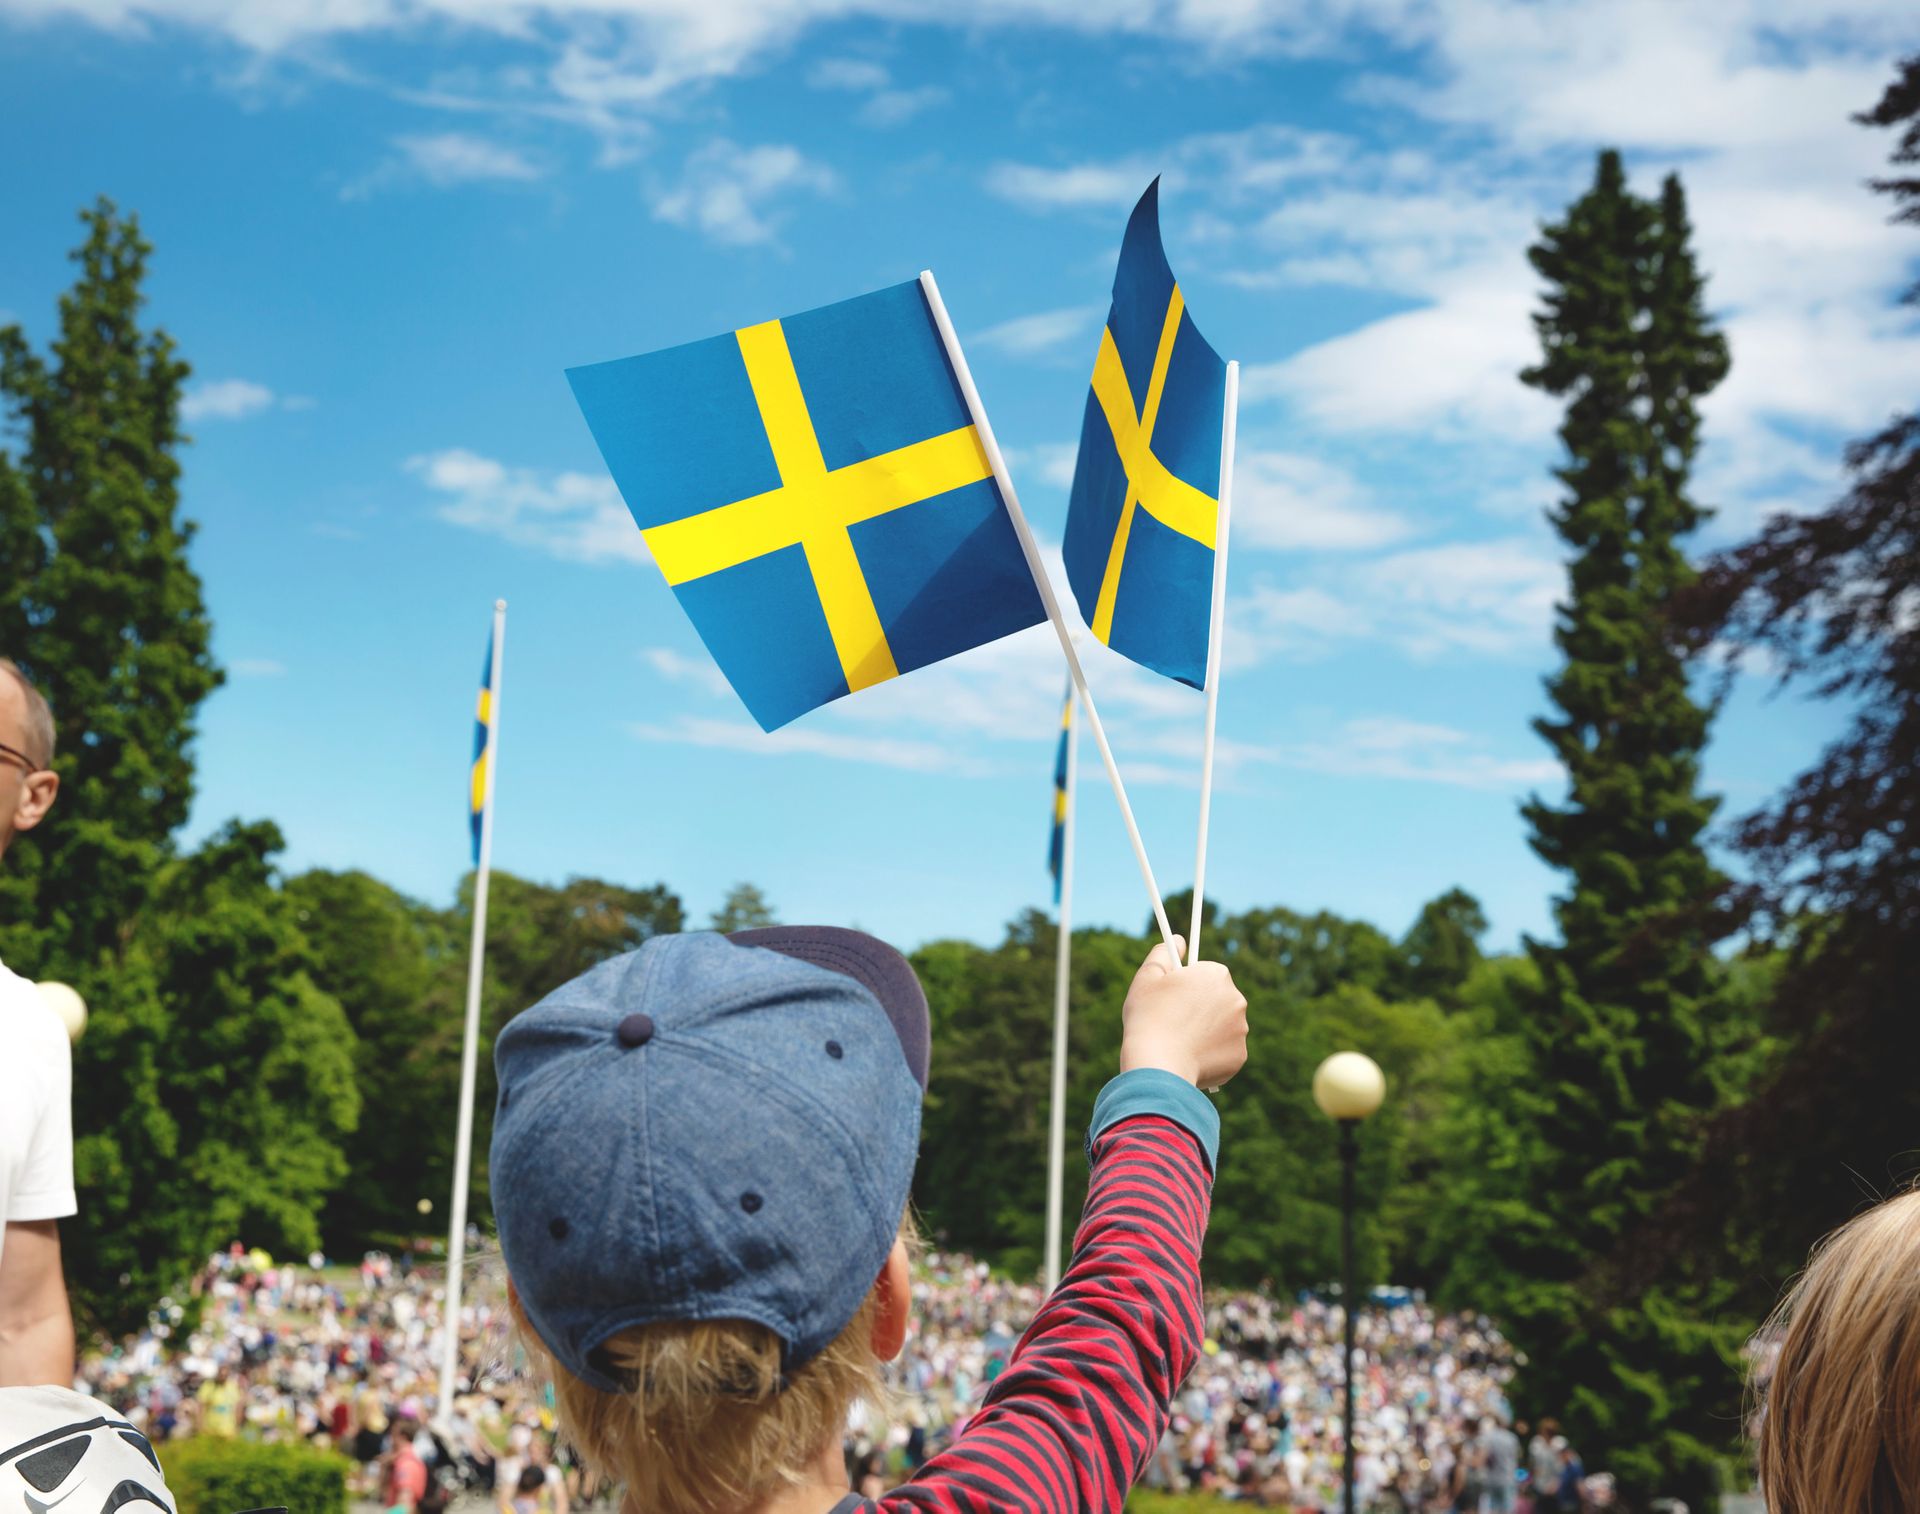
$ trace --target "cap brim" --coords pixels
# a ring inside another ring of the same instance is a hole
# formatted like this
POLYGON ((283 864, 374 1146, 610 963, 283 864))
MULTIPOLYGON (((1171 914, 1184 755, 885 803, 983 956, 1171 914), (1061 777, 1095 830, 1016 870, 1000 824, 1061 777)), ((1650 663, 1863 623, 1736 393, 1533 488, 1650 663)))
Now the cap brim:
POLYGON ((896 949, 861 931, 831 926, 771 926, 728 933, 727 939, 737 945, 765 948, 853 978, 874 996, 890 1020, 909 1068, 924 1093, 928 1085, 930 1053, 930 1021, 926 996, 909 961, 896 949))

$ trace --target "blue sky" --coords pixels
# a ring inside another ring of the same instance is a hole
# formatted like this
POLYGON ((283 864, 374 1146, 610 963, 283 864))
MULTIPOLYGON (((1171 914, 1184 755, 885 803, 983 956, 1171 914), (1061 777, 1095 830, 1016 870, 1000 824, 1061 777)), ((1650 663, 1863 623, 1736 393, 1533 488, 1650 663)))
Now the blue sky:
MULTIPOLYGON (((1721 512, 1702 549, 1833 494, 1841 442, 1914 400, 1920 324, 1890 303, 1916 250, 1860 186, 1888 145, 1846 118, 1874 101, 1916 33, 1905 3, 1523 4, 1516 0, 988 0, 962 10, 889 0, 0 0, 0 310, 44 338, 83 204, 103 192, 139 214, 155 246, 150 306, 193 364, 185 496, 229 682, 204 711, 195 834, 235 814, 279 820, 291 866, 362 866, 429 900, 447 901, 467 860, 462 799, 474 684, 493 598, 510 601, 496 862, 526 876, 668 880, 701 918, 738 878, 759 882, 786 918, 854 922, 908 944, 951 933, 989 941, 1019 908, 1041 903, 1060 656, 1043 627, 761 734, 724 687, 632 529, 561 377, 564 367, 680 343, 936 270, 1028 511, 1057 563, 1073 443, 1126 209, 1158 172, 1170 255, 1201 329, 1244 373, 1211 891, 1228 906, 1328 907, 1400 931, 1425 899, 1460 883, 1486 902, 1496 945, 1548 929, 1553 878, 1526 848, 1517 802, 1558 782, 1534 734, 1562 565, 1539 510, 1552 496, 1555 409, 1513 378, 1531 355, 1529 237, 1587 181, 1597 146, 1621 146, 1641 188, 1682 171, 1735 370, 1711 403, 1698 493, 1721 512)), ((1191 881, 1201 701, 1092 647, 1087 662, 1164 889, 1191 881)), ((1760 801, 1815 752, 1837 717, 1746 683, 1718 722, 1706 774, 1732 815, 1760 801)), ((1138 926, 1146 902, 1090 746, 1082 762, 1080 918, 1138 926)))

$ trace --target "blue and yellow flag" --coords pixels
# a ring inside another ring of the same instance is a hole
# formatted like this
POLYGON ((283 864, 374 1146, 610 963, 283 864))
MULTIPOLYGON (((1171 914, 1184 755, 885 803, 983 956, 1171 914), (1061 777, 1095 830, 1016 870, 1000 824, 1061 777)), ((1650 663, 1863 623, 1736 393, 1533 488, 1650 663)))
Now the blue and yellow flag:
POLYGON ((1053 882, 1053 900, 1057 907, 1061 900, 1065 844, 1065 824, 1069 800, 1068 789, 1069 743, 1071 736, 1074 699, 1072 687, 1069 683, 1063 708, 1054 779, 1052 832, 1049 847, 1049 868, 1053 882))
POLYGON ((770 731, 821 704, 1035 624, 1045 611, 920 285, 916 281, 665 351, 568 370, 568 378, 600 450, 657 564, 727 678, 761 727, 770 731))
POLYGON ((1098 640, 1153 670, 1198 688, 1206 678, 1225 390, 1226 365, 1196 329, 1165 255, 1159 231, 1156 179, 1137 203, 1127 225, 1084 416, 1064 543, 1065 567, 1082 614, 1098 640))
POLYGON ((494 721, 492 681, 493 667, 493 640, 490 632, 477 701, 473 756, 470 772, 470 821, 474 864, 479 864, 483 815, 486 797, 488 770, 492 762, 494 721))

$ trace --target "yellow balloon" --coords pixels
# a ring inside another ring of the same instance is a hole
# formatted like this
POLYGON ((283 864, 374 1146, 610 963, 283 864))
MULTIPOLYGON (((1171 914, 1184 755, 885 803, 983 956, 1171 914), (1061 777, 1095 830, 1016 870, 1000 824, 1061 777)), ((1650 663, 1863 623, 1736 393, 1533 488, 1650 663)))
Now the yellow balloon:
POLYGON ((48 981, 36 985, 44 1001, 63 1023, 71 1041, 77 1042, 85 1030, 87 1022, 87 1010, 84 1000, 77 991, 65 983, 48 981))

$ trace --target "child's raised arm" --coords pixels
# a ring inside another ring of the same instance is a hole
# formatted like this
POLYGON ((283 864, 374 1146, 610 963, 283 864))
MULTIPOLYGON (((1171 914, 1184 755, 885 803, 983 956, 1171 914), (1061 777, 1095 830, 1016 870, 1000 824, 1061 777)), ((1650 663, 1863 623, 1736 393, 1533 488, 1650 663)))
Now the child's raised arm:
POLYGON ((1033 1319, 1007 1368, 951 1449, 923 1466, 913 1480, 879 1500, 880 1510, 1013 1510, 1073 1514, 1118 1511, 1164 1432, 1172 1395, 1197 1358, 1202 1334, 1200 1259, 1218 1137, 1218 1114, 1199 1090, 1226 1083, 1246 1062, 1246 1003, 1223 964, 1204 962, 1180 969, 1159 945, 1138 972, 1125 1002, 1121 1071, 1099 1094, 1088 1136, 1092 1178, 1068 1273, 1033 1319))

